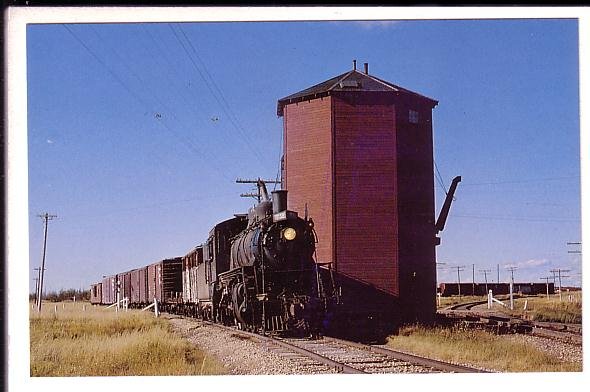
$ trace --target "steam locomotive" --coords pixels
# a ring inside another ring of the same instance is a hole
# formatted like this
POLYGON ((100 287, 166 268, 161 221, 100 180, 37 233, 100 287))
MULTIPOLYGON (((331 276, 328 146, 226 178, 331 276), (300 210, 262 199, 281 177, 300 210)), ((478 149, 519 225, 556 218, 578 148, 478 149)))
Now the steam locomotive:
POLYGON ((214 226, 211 230, 206 242, 194 248, 182 258, 167 259, 139 269, 110 277, 91 287, 91 302, 105 304, 116 303, 127 297, 128 305, 137 307, 147 305, 155 299, 159 302, 160 309, 257 332, 286 332, 307 335, 317 334, 325 327, 330 309, 339 301, 329 265, 320 265, 314 261, 316 238, 313 220, 306 215, 302 218, 295 212, 287 209, 287 190, 272 191, 272 201, 263 181, 259 180, 257 184, 261 201, 246 214, 239 214, 214 226))

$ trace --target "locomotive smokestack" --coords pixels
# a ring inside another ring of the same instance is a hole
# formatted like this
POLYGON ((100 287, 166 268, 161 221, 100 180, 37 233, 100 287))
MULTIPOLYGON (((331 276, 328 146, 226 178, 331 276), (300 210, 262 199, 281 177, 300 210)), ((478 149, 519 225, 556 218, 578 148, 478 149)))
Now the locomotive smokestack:
POLYGON ((276 190, 272 192, 272 194, 273 214, 277 214, 286 210, 287 210, 287 190, 276 190))
POLYGON ((353 60, 353 70, 356 70, 356 60, 353 60))
POLYGON ((368 67, 369 64, 368 63, 364 63, 364 72, 367 76, 369 74, 368 67))

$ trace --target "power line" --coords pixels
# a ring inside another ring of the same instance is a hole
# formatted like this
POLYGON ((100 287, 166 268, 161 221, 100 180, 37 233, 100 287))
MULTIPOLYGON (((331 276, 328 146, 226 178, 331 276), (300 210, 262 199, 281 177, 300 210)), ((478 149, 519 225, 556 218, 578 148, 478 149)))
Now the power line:
MULTIPOLYGON (((177 84, 175 79, 174 79, 169 76, 170 70, 174 69, 176 62, 170 61, 169 57, 151 32, 142 24, 141 26, 146 35, 150 38, 160 55, 152 56, 155 58, 162 58, 167 62, 168 66, 162 67, 163 73, 169 82, 177 84)), ((176 90, 184 92, 185 90, 189 92, 189 97, 194 98, 194 104, 191 104, 184 94, 179 94, 179 95, 194 114, 196 119, 208 118, 208 116, 201 108, 200 101, 192 88, 185 89, 184 83, 176 90), (199 113, 196 113, 198 109, 199 113)), ((231 143, 226 132, 220 132, 221 135, 225 143, 229 144, 231 143)), ((152 48, 150 46, 144 45, 148 51, 152 48)), ((190 86, 190 79, 189 84, 190 86)))
POLYGON ((180 25, 176 26, 184 37, 186 41, 201 64, 203 70, 198 66, 180 37, 171 24, 169 24, 169 28, 170 28, 190 60, 214 98, 228 117, 230 121, 262 165, 264 166, 264 160, 262 156, 250 139, 247 133, 240 124, 228 103, 223 94, 211 76, 192 43, 180 25), (204 75, 203 71, 208 75, 209 79, 204 75))
POLYGON ((472 214, 454 214, 453 216, 456 218, 474 219, 489 220, 512 221, 540 222, 578 222, 582 219, 578 218, 564 218, 542 217, 530 217, 508 216, 491 216, 472 214))
POLYGON ((441 175, 435 160, 433 160, 434 165, 435 169, 435 177, 437 180, 437 181, 442 188, 445 193, 445 195, 449 193, 448 192, 441 175))
POLYGON ((574 179, 579 179, 581 176, 565 176, 563 177, 554 177, 530 179, 510 180, 495 181, 476 183, 470 183, 468 182, 461 186, 481 186, 494 185, 513 184, 528 183, 541 182, 556 181, 560 181, 574 179))
MULTIPOLYGON (((69 26, 62 24, 63 27, 88 51, 113 77, 119 84, 121 84, 130 95, 140 102, 141 105, 155 116, 159 123, 182 142, 184 140, 183 144, 195 153, 203 161, 208 163, 222 176, 231 181, 231 178, 222 170, 215 165, 209 160, 202 159, 202 155, 207 155, 207 154, 194 145, 191 140, 179 134, 171 128, 169 127, 167 123, 162 121, 161 114, 153 110, 150 104, 137 94, 88 46, 69 26)), ((164 106, 156 96, 156 100, 163 106, 164 106)), ((131 72, 141 81, 141 79, 132 71, 131 72)), ((130 67, 123 61, 124 65, 128 68, 130 67)), ((113 53, 120 58, 114 50, 113 53)))

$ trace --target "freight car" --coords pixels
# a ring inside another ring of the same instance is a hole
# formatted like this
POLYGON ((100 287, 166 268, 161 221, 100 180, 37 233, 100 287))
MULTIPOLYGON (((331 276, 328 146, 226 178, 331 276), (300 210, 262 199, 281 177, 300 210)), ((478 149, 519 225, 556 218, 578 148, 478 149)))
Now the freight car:
MULTIPOLYGON (((510 290, 510 283, 460 283, 460 293, 463 295, 471 295, 482 296, 487 295, 487 291, 492 290, 493 295, 500 295, 509 294, 510 290)), ((554 294, 554 283, 513 283, 513 292, 518 294, 527 295, 550 294, 554 294)), ((459 294, 459 284, 455 283, 440 283, 439 286, 438 291, 440 295, 445 297, 459 294)))
POLYGON ((205 319, 253 331, 269 331, 307 334, 316 333, 326 325, 326 316, 333 305, 338 302, 337 291, 328 265, 320 265, 314 261, 316 237, 312 219, 287 209, 287 190, 274 191, 270 200, 264 181, 259 180, 257 184, 262 200, 246 214, 239 214, 214 226, 210 231, 206 242, 195 247, 184 256, 165 260, 138 269, 103 278, 102 283, 102 303, 109 305, 126 298, 131 306, 143 306, 157 299, 162 310, 205 319))
POLYGON ((91 285, 90 294, 90 303, 94 305, 103 303, 102 302, 102 283, 98 282, 100 283, 93 284, 91 285))

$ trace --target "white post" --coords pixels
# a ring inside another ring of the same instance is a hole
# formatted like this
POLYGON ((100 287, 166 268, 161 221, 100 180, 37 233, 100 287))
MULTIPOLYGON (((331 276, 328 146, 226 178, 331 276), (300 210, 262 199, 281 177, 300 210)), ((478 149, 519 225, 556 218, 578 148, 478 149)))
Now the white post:
POLYGON ((54 308, 54 313, 57 314, 57 305, 55 305, 54 308))
POLYGON ((528 298, 526 301, 525 299, 524 309, 523 309, 526 313, 528 302, 528 298))
POLYGON ((439 308, 441 305, 441 293, 437 293, 437 301, 439 308))
POLYGON ((62 303, 62 309, 65 309, 65 303, 62 303))
POLYGON ((487 309, 491 309, 492 307, 492 299, 493 297, 492 290, 489 290, 488 293, 488 300, 487 309))
POLYGON ((120 296, 119 283, 117 282, 116 300, 116 310, 118 313, 120 306, 120 296))
POLYGON ((509 287, 510 291, 510 309, 513 310, 514 308, 513 288, 513 283, 511 279, 509 287))
POLYGON ((154 305, 155 317, 159 317, 159 312, 157 299, 155 297, 154 300, 154 305))

